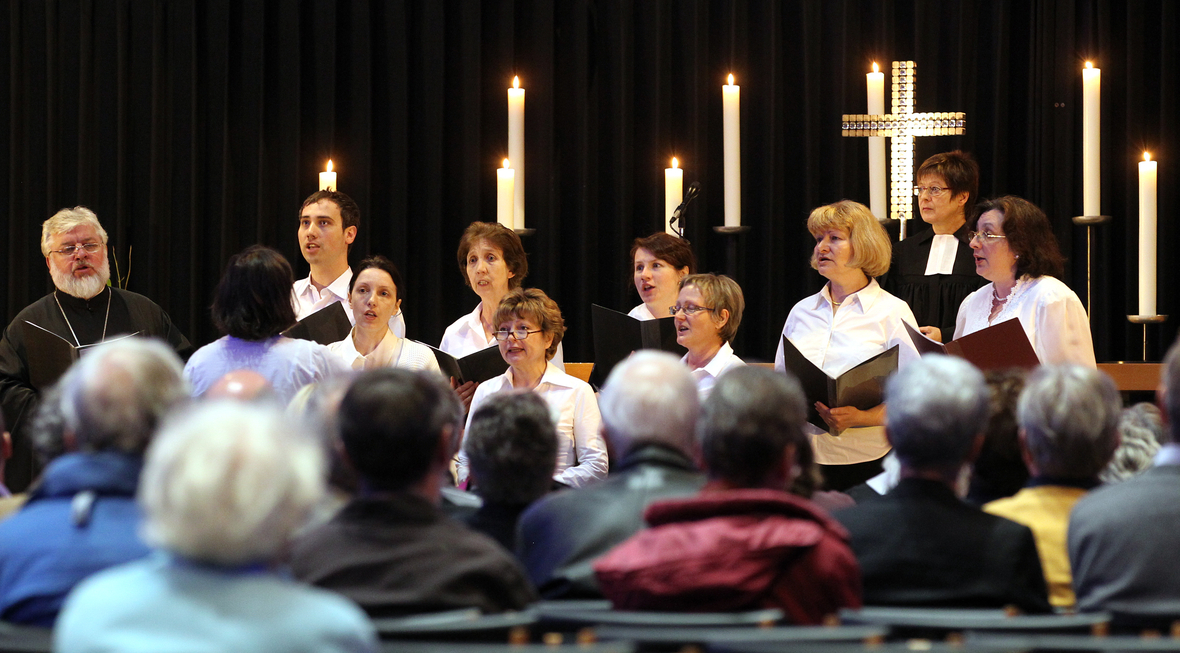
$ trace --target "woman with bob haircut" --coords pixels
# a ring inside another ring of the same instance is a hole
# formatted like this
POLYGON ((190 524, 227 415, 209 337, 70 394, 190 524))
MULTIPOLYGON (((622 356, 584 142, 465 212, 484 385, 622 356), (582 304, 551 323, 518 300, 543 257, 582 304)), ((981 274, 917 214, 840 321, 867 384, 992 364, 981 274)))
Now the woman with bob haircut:
POLYGON ((690 243, 685 239, 663 232, 658 232, 647 237, 636 238, 633 242, 629 257, 632 262, 633 283, 643 303, 632 309, 627 315, 640 320, 648 320, 667 317, 668 309, 676 303, 680 281, 696 271, 696 261, 690 243))
POLYGON ((280 333, 295 323, 295 313, 291 300, 292 271, 288 261, 274 249, 255 244, 231 258, 216 291, 212 309, 213 322, 225 336, 195 351, 185 366, 184 374, 192 387, 194 396, 201 396, 226 373, 246 368, 259 373, 271 384, 277 397, 285 404, 305 385, 319 381, 347 369, 325 347, 314 342, 289 338, 280 333))
MULTIPOLYGON (((482 383, 475 391, 468 417, 468 424, 481 403, 492 394, 508 390, 527 390, 535 392, 546 401, 554 418, 558 440, 555 480, 568 486, 579 487, 606 476, 608 469, 607 451, 600 433, 601 416, 593 389, 586 382, 562 372, 551 362, 566 330, 559 306, 541 290, 518 288, 507 294, 500 303, 495 314, 496 331, 494 337, 509 368, 504 374, 482 383)), ((463 484, 469 475, 466 454, 461 451, 456 460, 458 481, 463 484)))
POLYGON ((729 370, 746 364, 734 354, 731 344, 740 324, 744 308, 744 299, 740 286, 728 276, 711 274, 693 274, 685 277, 679 284, 680 289, 676 304, 669 309, 675 317, 678 344, 689 350, 681 360, 690 369, 702 401, 708 396, 718 377, 729 370))
POLYGON ((349 652, 378 650, 374 628, 360 608, 337 594, 297 583, 276 570, 293 533, 304 523, 324 494, 325 463, 320 444, 273 408, 233 402, 210 402, 193 407, 170 418, 149 448, 137 498, 144 512, 144 538, 158 550, 152 556, 93 575, 71 593, 55 628, 55 650, 83 652, 102 651, 219 650, 349 652))
POLYGON ((354 327, 345 339, 328 345, 328 349, 353 370, 375 369, 381 367, 395 367, 413 370, 431 370, 441 374, 435 355, 428 346, 396 335, 389 326, 391 318, 400 312, 404 289, 402 278, 396 266, 384 256, 376 255, 363 260, 349 282, 348 301, 355 319, 354 327))
POLYGON ((958 310, 954 339, 1014 318, 1018 318, 1042 364, 1074 363, 1097 368, 1087 312, 1075 293, 1057 278, 1062 274, 1064 262, 1048 219, 1037 206, 1017 196, 1004 196, 983 203, 976 208, 969 240, 974 253, 976 273, 990 282, 967 297, 958 310))
MULTIPOLYGON (((807 228, 816 241, 810 265, 828 280, 820 292, 798 302, 790 312, 782 332, 806 358, 833 378, 872 357, 899 345, 899 367, 917 359, 918 354, 905 329, 904 323, 918 328, 909 305, 880 288, 875 278, 888 271, 892 251, 887 233, 865 205, 846 200, 815 209, 807 219, 807 228)), ((882 460, 890 449, 884 433, 885 404, 863 411, 851 406, 830 408, 819 402, 814 405, 829 427, 827 433, 808 423, 813 449, 829 489, 841 491, 865 481, 882 471, 882 460)), ((785 371, 783 345, 780 339, 775 360, 775 369, 785 371)))
MULTIPOLYGON (((477 221, 470 224, 461 236, 457 252, 458 267, 466 285, 479 296, 480 301, 471 313, 460 318, 446 328, 439 348, 457 359, 495 345, 493 334, 496 330, 495 313, 502 299, 512 290, 519 288, 528 273, 528 260, 519 236, 512 230, 498 223, 477 221)), ((469 405, 477 384, 469 382, 459 386, 451 379, 465 405, 469 405)), ((565 370, 562 351, 559 346, 553 362, 561 371, 565 370)))

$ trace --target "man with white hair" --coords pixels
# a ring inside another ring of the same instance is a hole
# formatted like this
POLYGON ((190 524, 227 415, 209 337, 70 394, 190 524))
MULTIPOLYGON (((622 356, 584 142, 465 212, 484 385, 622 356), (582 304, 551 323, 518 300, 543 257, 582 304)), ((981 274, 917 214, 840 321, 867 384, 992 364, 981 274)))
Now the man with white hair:
POLYGON ((1013 605, 1027 612, 1046 612, 1050 609, 1045 582, 1032 533, 1026 526, 988 514, 961 501, 953 490, 961 469, 979 453, 988 414, 987 393, 983 375, 964 359, 930 354, 904 368, 889 379, 886 386, 886 436, 901 465, 901 482, 886 495, 833 514, 850 532, 851 545, 861 566, 865 605, 972 607, 1001 607, 1013 605))
POLYGON ((147 555, 148 549, 138 535, 141 520, 135 499, 145 451, 161 418, 188 394, 179 357, 161 341, 131 338, 99 346, 70 369, 60 382, 65 454, 53 459, 22 510, 0 524, 0 620, 51 627, 66 595, 79 581, 102 569, 147 555))
POLYGON ((193 348, 160 307, 142 295, 108 286, 110 276, 106 232, 93 212, 84 206, 60 210, 42 224, 41 249, 55 287, 54 291, 22 310, 4 332, 0 345, 0 402, 13 436, 13 457, 9 464, 8 479, 10 488, 19 492, 28 486, 39 470, 25 430, 33 414, 40 392, 56 380, 52 366, 27 345, 31 337, 46 336, 80 350, 120 335, 134 334, 162 338, 182 357, 187 357, 193 348))
POLYGON ((692 376, 676 356, 664 352, 639 351, 618 365, 610 374, 599 397, 603 433, 609 445, 612 461, 617 454, 621 458, 606 480, 578 490, 558 492, 544 497, 524 512, 520 519, 516 553, 544 598, 601 597, 592 566, 595 560, 645 527, 643 512, 654 501, 697 494, 706 480, 693 463, 695 430, 699 409, 698 393, 692 376))

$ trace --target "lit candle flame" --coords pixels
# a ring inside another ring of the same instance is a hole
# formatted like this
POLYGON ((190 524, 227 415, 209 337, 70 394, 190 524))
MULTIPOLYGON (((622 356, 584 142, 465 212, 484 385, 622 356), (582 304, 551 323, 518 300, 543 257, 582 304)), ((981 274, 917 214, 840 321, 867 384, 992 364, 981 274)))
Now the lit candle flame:
POLYGON ((1088 61, 1086 61, 1085 64, 1085 68, 1090 69, 1094 68, 1092 62, 1088 61))
POLYGON ((732 86, 733 84, 734 86, 734 77, 732 73, 728 75, 728 85, 732 86))
POLYGON ((513 88, 519 88, 519 78, 518 76, 514 76, 513 81, 513 88))
POLYGON ((877 63, 873 61, 872 66, 872 71, 873 73, 877 73, 879 72, 879 68, 877 63))
POLYGON ((332 172, 333 170, 333 164, 331 160, 329 159, 327 163, 326 170, 328 172, 332 172))
POLYGON ((506 169, 510 168, 510 164, 509 159, 505 158, 503 161, 503 168, 506 169))
POLYGON ((1144 161, 1150 161, 1151 157, 1150 153, 1145 151, 1144 154, 1144 161))
POLYGON ((676 157, 672 157, 671 162, 672 168, 674 169, 678 168, 678 161, 676 157))

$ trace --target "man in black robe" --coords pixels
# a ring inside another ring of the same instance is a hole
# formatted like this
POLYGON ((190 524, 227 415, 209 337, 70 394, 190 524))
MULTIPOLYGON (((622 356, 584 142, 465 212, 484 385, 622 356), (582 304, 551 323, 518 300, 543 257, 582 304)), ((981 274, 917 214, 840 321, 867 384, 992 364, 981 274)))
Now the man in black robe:
POLYGON ((135 334, 162 338, 184 359, 192 352, 192 346, 159 306, 141 295, 108 286, 109 264, 107 253, 107 234, 92 211, 84 207, 61 210, 43 224, 41 247, 56 290, 23 309, 5 330, 0 343, 0 404, 12 434, 13 454, 6 471, 9 488, 16 492, 23 491, 37 475, 41 465, 34 453, 27 429, 38 402, 39 393, 53 383, 64 370, 55 352, 69 352, 71 348, 83 354, 87 347, 116 337, 135 334), (47 346, 39 345, 40 341, 55 343, 47 346))

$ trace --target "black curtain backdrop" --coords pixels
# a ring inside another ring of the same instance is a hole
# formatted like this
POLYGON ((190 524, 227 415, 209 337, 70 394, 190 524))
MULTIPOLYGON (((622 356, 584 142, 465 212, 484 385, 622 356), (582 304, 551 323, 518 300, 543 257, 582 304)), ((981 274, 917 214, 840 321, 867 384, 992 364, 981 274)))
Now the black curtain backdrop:
MULTIPOLYGON (((688 233, 705 270, 733 273, 745 290, 748 307, 735 347, 743 358, 769 360, 790 307, 821 284, 807 263, 812 243, 803 223, 812 207, 845 198, 868 202, 867 141, 840 136, 840 114, 865 112, 865 75, 872 62, 917 61, 917 111, 966 111, 967 135, 917 139, 917 162, 938 151, 963 148, 980 160, 983 196, 1014 193, 1037 203, 1049 214, 1069 264, 1065 279, 1085 301, 1086 236, 1070 219, 1081 212, 1081 67, 1089 57, 1102 69, 1102 208, 1114 221, 1094 230, 1094 337, 1099 361, 1140 358, 1142 331, 1125 319, 1137 310, 1137 165, 1145 148, 1160 162, 1159 313, 1176 313, 1176 178, 1180 178, 1178 2, 1100 0, 890 0, 794 2, 767 0, 386 0, 4 0, 0 14, 0 205, 6 321, 52 287, 39 248, 39 224, 59 208, 83 203, 99 213, 129 288, 157 300, 197 345, 216 338, 207 307, 227 257, 255 242, 285 252, 300 277, 308 272, 296 244, 297 210, 329 157, 337 164, 340 189, 358 200, 364 219, 351 258, 382 252, 401 266, 407 283, 405 303, 409 336, 437 344, 446 325, 473 307, 478 298, 463 285, 454 257, 458 236, 471 220, 495 220, 495 169, 506 154, 506 89, 516 73, 526 89, 526 211, 532 284, 557 299, 567 319, 566 360, 591 360, 590 303, 627 310, 637 303, 626 258, 632 238, 662 229, 663 171, 674 154, 703 192, 688 214, 688 233), (743 221, 753 229, 737 239, 737 269, 729 269, 726 238, 712 230, 723 222, 721 86, 730 71, 741 86, 743 221)), ((1148 331, 1154 358, 1174 339, 1180 315, 1148 331)))

